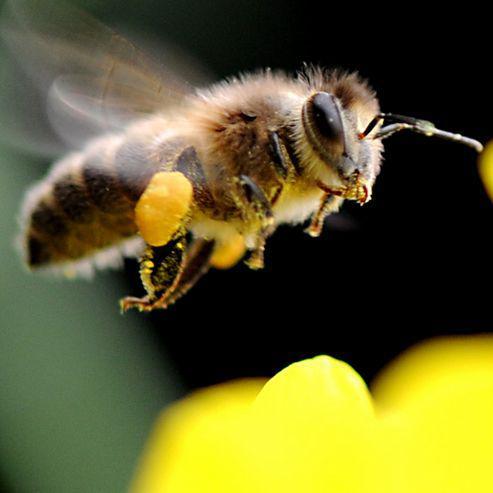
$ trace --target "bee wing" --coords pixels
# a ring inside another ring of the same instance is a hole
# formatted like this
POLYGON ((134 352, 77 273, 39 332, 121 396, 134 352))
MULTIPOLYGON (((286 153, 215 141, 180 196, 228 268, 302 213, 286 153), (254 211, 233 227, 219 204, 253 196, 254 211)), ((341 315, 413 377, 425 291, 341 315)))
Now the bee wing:
POLYGON ((9 0, 2 19, 1 28, 2 37, 29 77, 47 97, 47 115, 55 131, 72 147, 78 147, 94 135, 123 128, 131 121, 147 114, 163 110, 171 105, 178 105, 192 90, 183 80, 166 70, 137 48, 134 44, 85 13, 58 1, 36 0, 9 0))
POLYGON ((12 56, 0 45, 0 58, 1 62, 0 79, 0 144, 15 148, 27 154, 49 158, 53 158, 67 151, 67 146, 63 144, 52 128, 46 112, 46 91, 42 91, 39 86, 25 76, 12 56))

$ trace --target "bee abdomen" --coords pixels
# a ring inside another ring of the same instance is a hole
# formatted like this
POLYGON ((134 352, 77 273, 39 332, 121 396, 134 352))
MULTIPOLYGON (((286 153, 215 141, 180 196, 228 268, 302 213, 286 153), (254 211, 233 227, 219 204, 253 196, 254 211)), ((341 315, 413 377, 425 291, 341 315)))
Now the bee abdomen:
POLYGON ((48 177, 30 191, 25 202, 24 217, 26 224, 25 240, 26 258, 28 265, 33 268, 51 264, 72 262, 84 257, 90 257, 100 250, 116 245, 136 235, 137 229, 134 218, 135 205, 154 174, 161 169, 174 169, 176 157, 182 152, 183 144, 179 139, 165 139, 160 143, 150 138, 149 134, 127 132, 119 136, 107 136, 92 143, 82 152, 72 154, 55 164, 48 177))
POLYGON ((26 245, 27 262, 30 267, 37 267, 51 262, 58 257, 58 251, 52 247, 53 244, 66 236, 68 232, 68 225, 64 219, 56 210, 53 206, 43 199, 36 205, 31 214, 27 232, 26 245))
POLYGON ((27 224, 25 236, 26 260, 29 266, 34 268, 50 264, 66 263, 90 256, 100 250, 119 243, 137 233, 133 213, 134 205, 121 190, 113 162, 115 151, 122 142, 117 138, 110 137, 97 141, 84 152, 73 154, 57 163, 46 179, 31 190, 26 200, 24 215, 27 224))
POLYGON ((68 174, 54 184, 53 193, 54 199, 70 222, 79 223, 86 223, 90 222, 94 207, 91 201, 86 188, 73 174, 68 174))

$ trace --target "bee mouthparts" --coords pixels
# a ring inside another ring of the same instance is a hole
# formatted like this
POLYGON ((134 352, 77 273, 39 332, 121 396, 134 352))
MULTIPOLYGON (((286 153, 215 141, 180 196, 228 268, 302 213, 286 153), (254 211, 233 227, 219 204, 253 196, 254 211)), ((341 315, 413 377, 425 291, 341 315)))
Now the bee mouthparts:
POLYGON ((321 182, 317 182, 318 187, 326 193, 343 198, 347 200, 352 200, 357 202, 361 205, 363 205, 370 200, 370 193, 368 188, 361 180, 359 173, 356 173, 351 176, 347 186, 339 188, 331 188, 321 182))

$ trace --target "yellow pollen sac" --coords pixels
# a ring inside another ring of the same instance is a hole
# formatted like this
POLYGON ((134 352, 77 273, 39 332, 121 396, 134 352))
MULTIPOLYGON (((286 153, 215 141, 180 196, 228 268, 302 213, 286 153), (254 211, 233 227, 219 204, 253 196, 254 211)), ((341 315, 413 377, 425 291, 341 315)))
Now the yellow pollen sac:
POLYGON ((245 253, 246 248, 243 236, 242 237, 239 233, 227 242, 217 245, 211 258, 210 262, 212 266, 218 269, 228 269, 238 263, 245 253))
POLYGON ((173 235, 180 226, 190 207, 194 190, 189 180, 181 172, 159 172, 153 176, 148 186, 140 198, 135 209, 136 216, 135 220, 141 234, 146 243, 154 247, 162 246, 169 242, 173 235))

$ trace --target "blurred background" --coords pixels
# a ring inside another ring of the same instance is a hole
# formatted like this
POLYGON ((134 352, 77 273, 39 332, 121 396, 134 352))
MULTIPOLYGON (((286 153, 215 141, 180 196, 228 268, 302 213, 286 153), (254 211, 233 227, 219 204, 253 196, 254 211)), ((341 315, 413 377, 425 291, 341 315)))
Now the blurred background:
MULTIPOLYGON (((61 282, 27 274, 12 245, 17 231, 16 219, 25 188, 45 173, 50 163, 0 144, 0 490, 10 492, 124 492, 146 437, 159 411, 168 403, 195 388, 244 376, 269 375, 296 360, 325 352, 349 362, 370 382, 375 373, 397 354, 415 342, 440 334, 491 332, 493 323, 489 288, 492 242, 489 235, 493 209, 478 179, 475 152, 459 145, 404 133, 386 141, 385 162, 370 203, 363 208, 348 203, 341 218, 330 219, 323 237, 312 240, 300 228, 281 228, 268 243, 265 271, 254 272, 241 265, 227 272, 211 271, 191 292, 168 311, 151 315, 119 313, 118 301, 124 294, 141 294, 136 261, 128 261, 122 273, 101 273, 92 281, 61 282)), ((265 66, 295 71, 306 61, 358 71, 377 89, 383 110, 432 120, 440 127, 486 141, 492 136, 490 82, 484 62, 489 54, 488 19, 466 9, 432 12, 427 2, 387 7, 375 2, 362 6, 282 0, 214 0, 126 0, 82 1, 75 2, 108 24, 138 33, 143 40, 159 40, 178 45, 200 61, 217 78, 265 66)), ((0 58, 0 71, 7 70, 0 58)))

